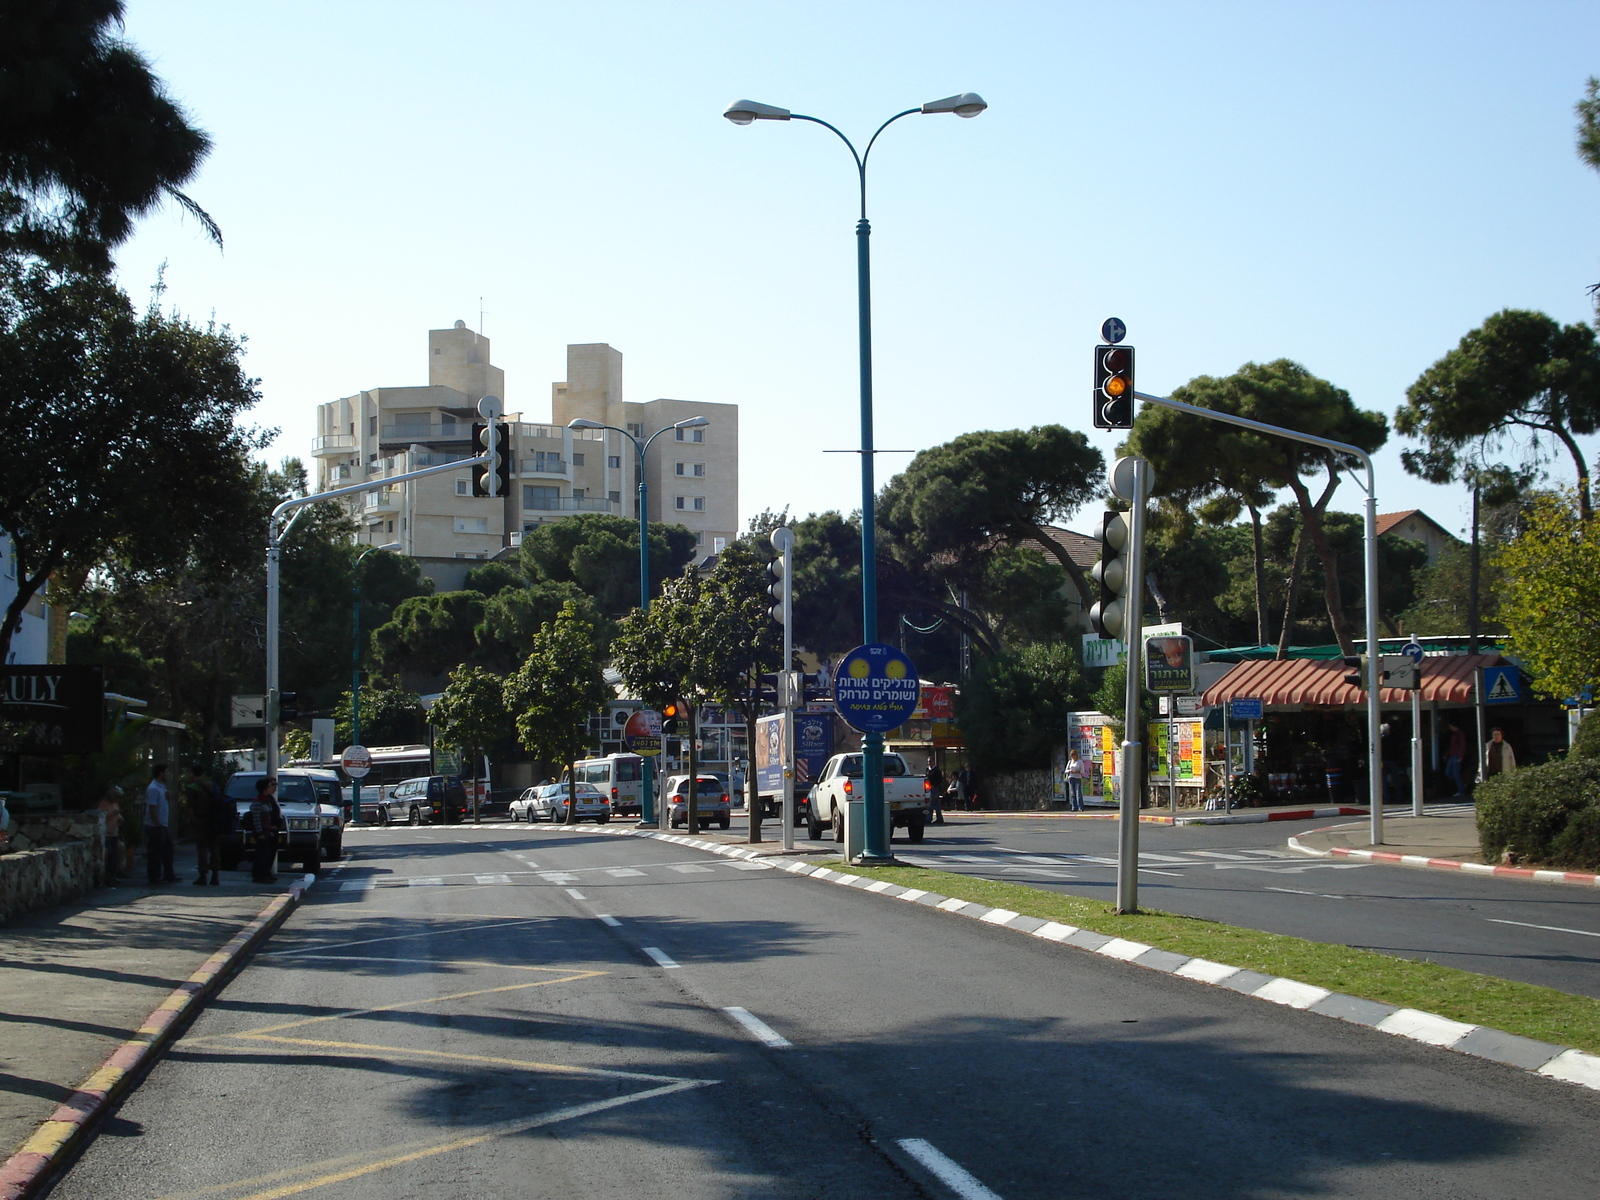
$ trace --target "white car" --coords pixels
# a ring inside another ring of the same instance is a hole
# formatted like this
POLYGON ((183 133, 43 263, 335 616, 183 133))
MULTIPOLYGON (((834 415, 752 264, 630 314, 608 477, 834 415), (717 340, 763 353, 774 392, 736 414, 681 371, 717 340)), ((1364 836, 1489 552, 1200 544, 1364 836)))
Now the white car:
POLYGON ((542 785, 528 788, 509 806, 512 821, 540 821, 565 822, 569 791, 575 788, 576 800, 576 815, 579 820, 592 820, 603 825, 609 822, 611 811, 610 800, 593 785, 581 782, 574 784, 563 783, 542 785))

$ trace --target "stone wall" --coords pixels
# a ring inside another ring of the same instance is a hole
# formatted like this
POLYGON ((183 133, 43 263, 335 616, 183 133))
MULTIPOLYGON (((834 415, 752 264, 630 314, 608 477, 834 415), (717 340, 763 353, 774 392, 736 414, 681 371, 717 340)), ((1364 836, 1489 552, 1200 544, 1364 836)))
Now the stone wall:
POLYGON ((1042 810, 1051 808, 1056 800, 1054 789, 1056 773, 1048 768, 986 775, 979 782, 978 806, 982 809, 995 810, 1042 810))
POLYGON ((103 883, 105 858, 104 817, 98 810, 31 817, 10 827, 11 853, 0 854, 0 921, 81 896, 103 883))

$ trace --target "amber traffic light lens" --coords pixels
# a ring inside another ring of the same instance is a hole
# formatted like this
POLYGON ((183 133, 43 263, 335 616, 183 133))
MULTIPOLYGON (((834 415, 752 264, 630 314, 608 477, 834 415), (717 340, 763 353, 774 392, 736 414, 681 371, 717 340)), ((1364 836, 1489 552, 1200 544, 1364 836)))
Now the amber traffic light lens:
POLYGON ((1128 385, 1127 381, 1119 376, 1114 376, 1106 381, 1104 389, 1107 394, 1113 397, 1120 397, 1127 391, 1128 385))

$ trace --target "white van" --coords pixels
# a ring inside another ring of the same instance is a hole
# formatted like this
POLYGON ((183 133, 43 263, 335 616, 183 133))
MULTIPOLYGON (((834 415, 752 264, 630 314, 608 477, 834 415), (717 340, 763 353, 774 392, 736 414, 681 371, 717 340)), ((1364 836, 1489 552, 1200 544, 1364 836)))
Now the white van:
MULTIPOLYGON (((611 815, 640 815, 642 811, 642 757, 632 754, 615 754, 600 758, 581 760, 575 764, 576 781, 590 783, 611 799, 611 815)), ((566 782, 565 771, 561 781, 566 782)))

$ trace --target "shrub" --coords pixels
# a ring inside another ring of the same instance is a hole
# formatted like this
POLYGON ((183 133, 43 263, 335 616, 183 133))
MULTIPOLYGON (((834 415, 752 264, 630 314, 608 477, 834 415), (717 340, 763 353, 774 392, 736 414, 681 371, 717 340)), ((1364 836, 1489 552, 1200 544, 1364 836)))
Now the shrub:
POLYGON ((1508 849, 1518 858, 1544 863, 1591 869, 1600 868, 1600 759, 1573 758, 1507 772, 1479 785, 1475 795, 1481 850, 1486 862, 1500 862, 1508 849))
POLYGON ((1580 724, 1569 751, 1568 758, 1572 760, 1583 759, 1600 759, 1600 711, 1585 718, 1580 724))

